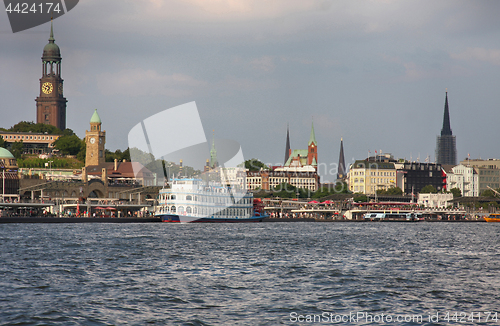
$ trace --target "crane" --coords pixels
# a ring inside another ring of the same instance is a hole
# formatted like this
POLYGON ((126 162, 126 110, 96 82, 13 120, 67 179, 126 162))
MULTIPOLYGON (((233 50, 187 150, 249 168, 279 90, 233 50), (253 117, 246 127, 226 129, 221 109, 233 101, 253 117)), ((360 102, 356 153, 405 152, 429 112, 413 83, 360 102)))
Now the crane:
POLYGON ((496 195, 500 196, 500 193, 494 189, 489 186, 486 187, 493 191, 496 195))

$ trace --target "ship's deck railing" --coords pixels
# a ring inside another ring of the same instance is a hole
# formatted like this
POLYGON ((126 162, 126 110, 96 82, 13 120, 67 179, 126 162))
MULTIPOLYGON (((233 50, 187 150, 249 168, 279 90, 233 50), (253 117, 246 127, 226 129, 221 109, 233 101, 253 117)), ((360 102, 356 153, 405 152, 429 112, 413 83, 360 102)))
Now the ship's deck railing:
POLYGON ((246 208, 252 208, 254 204, 250 203, 238 203, 240 202, 232 203, 217 203, 209 202, 197 201, 175 200, 169 200, 167 201, 161 201, 160 200, 159 205, 172 205, 179 206, 177 205, 192 206, 217 207, 225 207, 246 208))
POLYGON ((240 194, 243 196, 249 195, 251 194, 246 191, 234 190, 224 191, 226 192, 220 192, 211 190, 189 189, 174 189, 167 188, 163 189, 160 189, 160 194, 171 193, 190 193, 195 194, 216 195, 228 195, 228 196, 232 194, 240 194))

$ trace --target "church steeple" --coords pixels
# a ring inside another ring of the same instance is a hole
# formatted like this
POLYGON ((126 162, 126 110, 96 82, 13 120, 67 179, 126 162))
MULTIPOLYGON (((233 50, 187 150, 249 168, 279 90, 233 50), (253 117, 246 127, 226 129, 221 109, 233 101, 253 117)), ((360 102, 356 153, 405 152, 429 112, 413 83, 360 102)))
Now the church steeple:
POLYGON ((343 139, 341 138, 340 150, 338 167, 337 180, 341 181, 341 180, 345 179, 346 175, 345 166, 345 162, 343 144, 343 139))
POLYGON ((443 164, 456 165, 456 157, 457 153, 456 148, 456 138, 453 134, 450 126, 450 122, 448 102, 447 92, 446 90, 445 104, 443 122, 443 126, 441 130, 441 135, 437 137, 436 148, 436 163, 443 164))
POLYGON ((309 146, 314 143, 315 146, 317 146, 317 142, 316 141, 314 128, 313 121, 312 123, 310 137, 309 143, 308 144, 309 146))
POLYGON ((53 29, 53 22, 51 18, 51 28, 49 40, 49 43, 54 43, 55 39, 54 40, 53 29))
POLYGON ((63 80, 61 77, 61 62, 62 60, 59 46, 55 43, 53 27, 53 23, 51 20, 51 26, 49 38, 49 43, 44 46, 42 57, 42 76, 40 80, 40 95, 36 98, 37 106, 37 123, 42 123, 52 125, 62 130, 66 129, 66 104, 67 100, 63 97, 63 80))
POLYGON ((311 128, 310 139, 308 145, 308 150, 307 165, 314 165, 317 169, 318 159, 317 146, 317 142, 315 136, 314 127, 313 122, 311 128))
POLYGON ((289 131, 289 127, 287 123, 287 133, 286 140, 285 157, 284 163, 285 165, 288 160, 291 152, 290 144, 289 131))
POLYGON ((210 167, 213 168, 217 167, 218 165, 217 154, 215 146, 215 135, 213 135, 212 146, 211 150, 210 151, 210 167))
POLYGON ((441 136, 450 135, 452 135, 452 131, 450 125, 450 121, 449 112, 448 101, 447 92, 446 90, 445 105, 444 109, 443 126, 441 132, 441 136))

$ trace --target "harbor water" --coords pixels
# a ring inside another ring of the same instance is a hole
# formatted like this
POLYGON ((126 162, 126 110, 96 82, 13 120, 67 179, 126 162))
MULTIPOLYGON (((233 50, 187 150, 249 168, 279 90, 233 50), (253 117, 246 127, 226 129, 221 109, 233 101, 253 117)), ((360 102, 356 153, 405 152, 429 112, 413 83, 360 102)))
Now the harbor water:
POLYGON ((210 224, 170 224, 164 223, 118 224, 97 223, 81 224, 0 224, 0 325, 307 325, 317 324, 388 325, 452 325, 499 324, 500 304, 500 223, 298 223, 210 224))

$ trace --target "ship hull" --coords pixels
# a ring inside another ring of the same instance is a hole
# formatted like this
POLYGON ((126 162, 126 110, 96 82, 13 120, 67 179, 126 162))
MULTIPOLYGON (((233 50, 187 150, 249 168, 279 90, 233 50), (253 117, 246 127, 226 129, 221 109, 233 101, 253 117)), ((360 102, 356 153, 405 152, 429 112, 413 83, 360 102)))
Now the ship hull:
POLYGON ((242 223, 261 222, 266 216, 254 216, 250 218, 229 218, 201 217, 197 217, 186 215, 181 215, 166 214, 162 215, 158 215, 162 222, 175 223, 242 223))
POLYGON ((500 217, 484 217, 485 221, 488 222, 500 222, 500 217))

